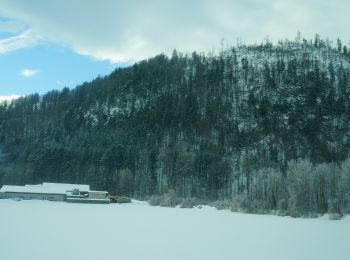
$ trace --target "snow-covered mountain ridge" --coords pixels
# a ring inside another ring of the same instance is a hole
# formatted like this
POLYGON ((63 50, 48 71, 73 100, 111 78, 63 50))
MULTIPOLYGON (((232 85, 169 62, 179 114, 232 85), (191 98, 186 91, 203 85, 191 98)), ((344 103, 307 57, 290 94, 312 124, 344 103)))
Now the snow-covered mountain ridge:
POLYGON ((0 106, 0 142, 4 167, 0 170, 2 183, 61 182, 87 182, 95 189, 105 189, 113 193, 148 199, 151 195, 160 196, 170 193, 182 198, 194 198, 205 201, 232 200, 250 212, 277 210, 295 216, 335 212, 340 215, 350 211, 349 153, 350 149, 350 72, 348 47, 338 41, 336 47, 316 36, 313 41, 299 39, 272 44, 268 42, 258 45, 240 45, 221 49, 216 53, 201 54, 197 53, 185 54, 174 51, 171 57, 162 54, 135 64, 127 68, 119 68, 108 76, 101 77, 70 90, 52 91, 41 97, 34 94, 0 106))

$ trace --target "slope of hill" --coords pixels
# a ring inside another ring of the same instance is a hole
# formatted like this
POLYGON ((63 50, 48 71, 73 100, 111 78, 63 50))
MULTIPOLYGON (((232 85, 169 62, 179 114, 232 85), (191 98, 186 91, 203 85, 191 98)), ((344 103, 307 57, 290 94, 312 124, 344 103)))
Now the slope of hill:
POLYGON ((127 68, 117 69, 110 75, 79 86, 72 90, 52 91, 41 97, 34 94, 0 106, 1 179, 2 183, 77 182, 91 184, 94 189, 106 189, 112 193, 142 198, 171 192, 182 198, 196 197, 201 200, 237 200, 241 208, 251 211, 278 209, 292 215, 332 211, 341 214, 350 210, 349 141, 350 99, 350 53, 339 41, 336 49, 317 36, 313 41, 301 40, 280 42, 277 46, 270 43, 247 46, 241 45, 221 50, 218 54, 200 54, 184 55, 175 51, 171 57, 160 55, 127 68))

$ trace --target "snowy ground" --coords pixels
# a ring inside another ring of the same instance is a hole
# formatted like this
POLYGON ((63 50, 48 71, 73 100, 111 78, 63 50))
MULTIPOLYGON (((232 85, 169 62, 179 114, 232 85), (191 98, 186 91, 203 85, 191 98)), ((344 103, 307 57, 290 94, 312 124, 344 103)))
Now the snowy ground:
POLYGON ((295 260, 350 259, 350 216, 337 222, 326 218, 312 219, 295 219, 288 217, 243 214, 217 210, 209 207, 190 209, 152 207, 143 202, 136 202, 129 204, 92 205, 88 204, 72 204, 61 202, 0 200, 0 258, 4 260, 98 260, 109 259, 132 260, 195 260, 233 259, 242 260, 252 259, 271 260, 295 260))

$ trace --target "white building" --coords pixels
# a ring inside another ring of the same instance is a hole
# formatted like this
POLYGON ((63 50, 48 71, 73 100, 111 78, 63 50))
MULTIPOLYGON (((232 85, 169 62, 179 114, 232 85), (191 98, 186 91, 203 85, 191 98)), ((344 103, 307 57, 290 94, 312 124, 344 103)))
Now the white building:
POLYGON ((110 200, 108 196, 108 192, 104 191, 91 191, 89 185, 75 184, 53 183, 44 183, 43 184, 33 185, 18 186, 8 185, 4 185, 0 190, 0 199, 20 199, 29 200, 33 199, 42 200, 60 201, 75 202, 98 203, 110 203, 110 200))

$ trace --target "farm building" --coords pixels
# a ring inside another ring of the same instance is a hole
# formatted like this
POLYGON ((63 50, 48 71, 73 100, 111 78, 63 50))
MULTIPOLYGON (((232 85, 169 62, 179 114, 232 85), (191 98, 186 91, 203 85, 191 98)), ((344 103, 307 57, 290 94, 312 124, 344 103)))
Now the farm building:
POLYGON ((75 184, 51 183, 45 183, 35 185, 16 186, 10 185, 4 185, 0 190, 0 199, 18 199, 29 200, 34 199, 39 200, 62 201, 72 202, 93 203, 110 203, 108 192, 104 191, 91 191, 89 185, 75 184))

